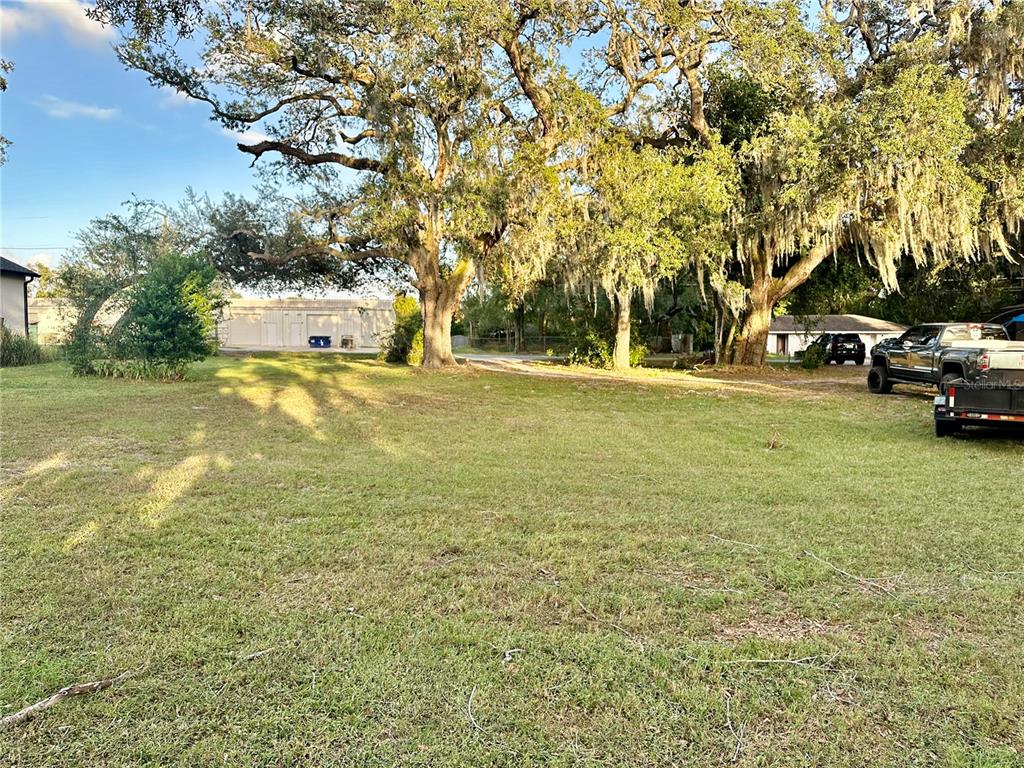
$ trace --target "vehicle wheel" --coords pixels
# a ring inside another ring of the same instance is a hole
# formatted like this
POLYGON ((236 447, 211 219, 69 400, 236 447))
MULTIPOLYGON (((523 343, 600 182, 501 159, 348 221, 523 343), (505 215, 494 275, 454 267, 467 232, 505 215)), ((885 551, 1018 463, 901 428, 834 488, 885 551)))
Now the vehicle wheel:
POLYGON ((857 366, 863 366, 865 362, 865 357, 861 356, 854 359, 857 366))
POLYGON ((874 366, 870 371, 867 378, 868 387, 869 391, 875 394, 889 394, 892 390, 892 383, 889 379, 886 366, 874 366))
POLYGON ((942 385, 947 385, 954 382, 958 381, 963 377, 959 374, 955 373, 947 373, 942 376, 940 384, 940 391, 945 387, 942 385))
POLYGON ((935 435, 938 437, 949 437, 962 431, 963 426, 959 422, 950 420, 935 419, 935 435))

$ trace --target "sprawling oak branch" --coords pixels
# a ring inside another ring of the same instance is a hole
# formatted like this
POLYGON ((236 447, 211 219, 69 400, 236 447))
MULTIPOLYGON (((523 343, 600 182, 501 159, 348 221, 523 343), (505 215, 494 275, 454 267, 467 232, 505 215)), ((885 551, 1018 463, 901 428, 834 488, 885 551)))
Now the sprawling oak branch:
POLYGON ((265 140, 254 144, 237 143, 237 147, 241 152, 253 155, 255 161, 268 152, 275 152, 288 157, 293 158, 306 165, 337 164, 354 170, 384 173, 387 169, 387 164, 375 158, 352 156, 347 154, 336 152, 312 153, 286 142, 274 140, 265 140))

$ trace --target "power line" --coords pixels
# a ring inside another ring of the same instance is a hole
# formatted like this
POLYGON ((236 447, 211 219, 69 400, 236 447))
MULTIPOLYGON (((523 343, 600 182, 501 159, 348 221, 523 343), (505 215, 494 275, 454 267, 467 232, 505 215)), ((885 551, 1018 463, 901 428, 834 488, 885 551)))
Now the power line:
POLYGON ((0 246, 0 250, 65 250, 73 248, 75 246, 0 246))

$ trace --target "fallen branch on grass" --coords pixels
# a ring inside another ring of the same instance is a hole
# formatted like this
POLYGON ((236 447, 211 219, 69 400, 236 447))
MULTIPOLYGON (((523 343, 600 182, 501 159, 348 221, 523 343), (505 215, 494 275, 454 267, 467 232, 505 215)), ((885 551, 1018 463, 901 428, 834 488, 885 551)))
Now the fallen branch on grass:
POLYGON ((1024 576, 1024 571, 991 571, 978 569, 970 565, 967 565, 968 570, 981 575, 997 577, 1009 577, 1024 576))
POLYGON ((132 674, 132 671, 127 671, 115 677, 92 682, 75 684, 64 687, 56 693, 29 706, 19 711, 0 718, 0 732, 26 722, 37 714, 52 707, 62 701, 71 697, 99 692, 121 682, 132 674))
POLYGON ((474 686, 470 694, 467 704, 467 712, 469 720, 474 727, 481 732, 485 732, 485 730, 477 721, 474 716, 473 709, 473 701, 477 690, 477 686, 474 686))
POLYGON ((642 652, 645 650, 644 644, 641 640, 617 623, 605 621, 588 609, 581 601, 577 599, 576 603, 589 617, 600 624, 605 624, 619 631, 638 646, 642 652))
POLYGON ((761 545, 752 544, 747 542, 740 541, 721 537, 714 534, 709 534, 709 538, 719 542, 737 545, 755 550, 759 550, 763 548, 761 545))
POLYGON ((277 649, 275 647, 271 647, 266 649, 252 653, 242 658, 243 661, 251 661, 261 657, 272 652, 277 649))
POLYGON ((821 667, 827 669, 829 664, 838 657, 839 651, 824 659, 821 655, 814 655, 794 659, 790 658, 759 658, 722 660, 717 663, 724 665, 769 665, 776 664, 789 665, 803 667, 813 667, 818 666, 815 662, 822 661, 821 667))
POLYGON ((729 762, 734 763, 738 762, 739 757, 744 746, 744 739, 746 723, 741 723, 738 730, 734 728, 731 718, 731 696, 727 691, 725 695, 726 724, 735 741, 735 748, 732 756, 729 762))
POLYGON ((833 570, 837 573, 854 581, 869 589, 874 589, 892 597, 896 597, 895 591, 881 582, 885 579, 869 577, 864 577, 851 573, 816 555, 809 550, 805 550, 804 554, 809 557, 833 570))

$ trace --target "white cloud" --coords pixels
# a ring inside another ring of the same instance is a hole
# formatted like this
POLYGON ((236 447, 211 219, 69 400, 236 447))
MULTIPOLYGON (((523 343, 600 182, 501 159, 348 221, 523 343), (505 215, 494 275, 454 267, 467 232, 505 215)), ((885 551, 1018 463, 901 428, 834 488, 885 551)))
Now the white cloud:
POLYGON ((166 109, 177 108, 194 101, 186 94, 173 88, 167 87, 161 87, 159 92, 163 95, 159 102, 159 106, 166 109))
POLYGON ((226 128, 221 128, 220 132, 224 135, 232 139, 237 143, 248 144, 254 144, 271 139, 270 137, 261 131, 253 129, 249 129, 245 131, 236 131, 226 128))
POLYGON ((36 264, 40 263, 48 267, 52 268, 56 266, 60 259, 56 254, 50 252, 42 251, 34 254, 28 261, 36 264))
POLYGON ((51 95, 45 95, 34 102, 36 106, 43 110, 52 117, 62 119, 78 117, 100 120, 108 120, 117 117, 120 113, 120 109, 101 107, 58 98, 51 95))
POLYGON ((84 46, 104 45, 115 40, 115 30, 87 17, 85 12, 93 6, 78 0, 22 0, 18 2, 6 2, 0 14, 0 31, 7 42, 21 34, 38 32, 51 25, 59 27, 72 42, 84 46))
POLYGON ((45 26, 45 20, 43 16, 13 4, 7 4, 0 11, 0 33, 5 41, 9 41, 20 34, 37 31, 45 26))

